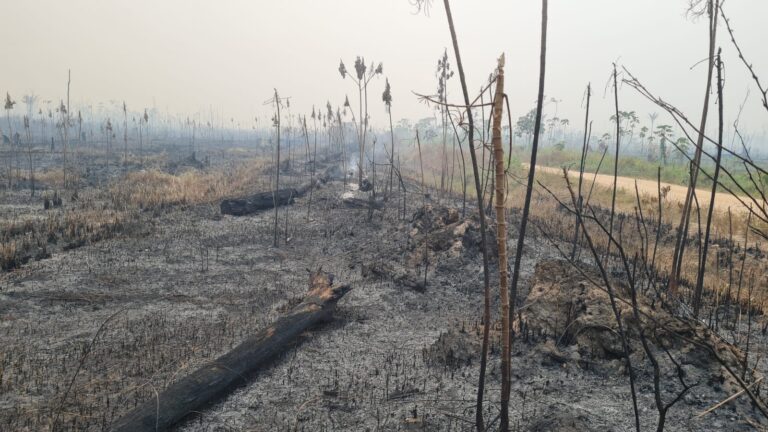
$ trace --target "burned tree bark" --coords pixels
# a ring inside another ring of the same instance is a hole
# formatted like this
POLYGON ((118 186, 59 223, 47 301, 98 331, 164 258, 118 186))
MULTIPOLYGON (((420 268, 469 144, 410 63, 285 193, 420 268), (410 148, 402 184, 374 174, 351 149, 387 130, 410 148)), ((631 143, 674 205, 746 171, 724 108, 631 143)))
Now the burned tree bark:
POLYGON ((490 287, 489 264, 486 237, 486 225, 482 194, 477 161, 474 145, 474 123, 465 74, 460 54, 459 46, 450 6, 449 0, 444 0, 444 5, 460 79, 466 110, 468 129, 468 147, 470 152, 477 198, 481 232, 481 247, 483 259, 484 304, 483 321, 484 325, 480 368, 475 416, 475 424, 478 431, 485 430, 482 408, 484 398, 485 378, 489 340, 490 304, 490 287))
POLYGON ((723 84, 722 73, 723 65, 721 59, 721 50, 719 48, 716 59, 718 103, 718 138, 714 172, 706 223, 705 233, 696 284, 694 291, 692 304, 694 311, 694 317, 698 318, 701 308, 701 304, 705 272, 707 263, 707 258, 712 222, 713 213, 717 191, 718 181, 721 165, 722 150, 723 142, 723 84))
POLYGON ((384 202, 381 200, 376 200, 372 198, 367 200, 359 198, 349 197, 342 199, 342 206, 346 208, 353 209, 357 209, 382 210, 384 207, 384 202))
POLYGON ((495 182, 497 230, 498 255, 499 263, 499 283, 501 307, 502 331, 502 348, 501 373, 502 377, 501 390, 501 430, 508 430, 509 419, 510 371, 510 301, 508 287, 506 210, 506 188, 504 160, 504 153, 501 140, 502 128, 502 119, 504 88, 504 66, 505 58, 503 53, 498 61, 495 95, 492 116, 492 131, 493 159, 495 163, 495 182))
MULTIPOLYGON (((543 106, 546 71, 547 36, 548 20, 548 0, 542 0, 540 56, 539 79, 536 114, 528 180, 516 248, 513 271, 509 288, 511 298, 508 319, 514 319, 515 306, 518 290, 517 286, 520 278, 520 270, 525 240, 526 231, 529 215, 534 182, 537 156, 541 126, 543 106)), ((501 431, 509 431, 508 407, 502 405, 501 420, 501 431)), ((511 344, 511 340, 504 342, 511 344)), ((504 403, 508 404, 508 397, 504 403)), ((509 392, 509 386, 505 390, 509 392)))
POLYGON ((319 271, 310 276, 310 289, 301 303, 272 325, 246 340, 231 351, 170 386, 153 399, 149 400, 124 416, 113 425, 112 430, 117 432, 154 431, 166 430, 187 416, 227 394, 234 386, 247 382, 246 377, 257 371, 288 346, 290 342, 310 327, 330 319, 336 304, 351 288, 347 285, 333 285, 333 275, 319 271))
MULTIPOLYGON (((582 148, 579 169, 578 190, 578 201, 579 209, 581 209, 583 202, 582 188, 584 173, 584 166, 585 166, 591 127, 589 120, 591 93, 591 83, 587 85, 586 94, 586 109, 584 129, 584 135, 582 148)), ((571 254, 571 260, 575 259, 579 241, 579 224, 576 222, 573 242, 573 246, 571 254)))
POLYGON ((706 87, 701 120, 692 167, 693 171, 686 195, 680 222, 677 228, 676 240, 668 286, 668 291, 676 294, 680 275, 685 248, 685 240, 687 236, 689 222, 693 197, 696 188, 702 155, 709 108, 709 104, 715 63, 715 50, 717 30, 717 11, 720 5, 720 0, 707 0, 707 4, 709 19, 709 49, 706 87))
POLYGON ((299 194, 298 189, 289 188, 279 190, 259 193, 245 198, 227 199, 223 200, 220 205, 221 214, 240 216, 256 213, 257 211, 271 209, 277 206, 292 204, 294 200, 299 194))
POLYGON ((318 183, 322 183, 321 179, 316 178, 308 182, 303 184, 296 188, 287 188, 278 190, 273 193, 272 191, 262 192, 243 198, 223 199, 220 205, 220 210, 222 214, 237 216, 249 215, 262 210, 273 209, 275 205, 280 206, 293 204, 295 198, 304 196, 312 187, 316 187, 318 183))

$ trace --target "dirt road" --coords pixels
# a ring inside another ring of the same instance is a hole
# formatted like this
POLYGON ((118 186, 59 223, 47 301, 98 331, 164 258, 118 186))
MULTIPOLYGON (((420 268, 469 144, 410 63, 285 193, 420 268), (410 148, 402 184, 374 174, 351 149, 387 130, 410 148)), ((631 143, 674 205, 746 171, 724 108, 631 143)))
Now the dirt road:
MULTIPOLYGON (((647 194, 655 197, 658 193, 658 185, 656 181, 618 176, 617 183, 618 188, 634 194, 634 184, 636 180, 640 194, 647 194)), ((749 210, 737 199, 725 191, 716 193, 715 208, 716 211, 726 211, 729 206, 734 213, 745 213, 749 210)), ((666 196, 668 200, 684 203, 687 190, 687 186, 684 186, 662 182, 660 187, 665 188, 669 187, 669 191, 666 196)), ((608 187, 612 187, 613 183, 613 175, 599 174, 595 177, 595 173, 585 173, 585 181, 590 185, 594 177, 596 184, 608 187)), ((562 175, 562 168, 558 168, 538 165, 537 170, 548 173, 562 175)), ((706 189, 697 188, 697 195, 701 203, 708 201, 711 191, 706 189)), ((571 170, 568 175, 573 178, 578 178, 578 171, 571 170)))

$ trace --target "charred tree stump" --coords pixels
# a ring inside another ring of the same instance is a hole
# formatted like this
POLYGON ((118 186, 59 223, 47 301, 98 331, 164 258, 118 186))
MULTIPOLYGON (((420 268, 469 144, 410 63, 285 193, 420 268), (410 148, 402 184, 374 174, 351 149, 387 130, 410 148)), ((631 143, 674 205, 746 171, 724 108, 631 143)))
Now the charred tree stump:
POLYGON ((113 425, 112 430, 117 432, 156 431, 166 430, 186 417, 224 396, 238 385, 247 383, 247 377, 257 371, 278 354, 286 349, 291 341, 316 324, 330 320, 336 304, 351 288, 347 285, 333 285, 333 275, 319 271, 310 276, 310 288, 303 301, 269 327, 247 339, 231 351, 168 387, 155 398, 150 399, 121 418, 113 425))

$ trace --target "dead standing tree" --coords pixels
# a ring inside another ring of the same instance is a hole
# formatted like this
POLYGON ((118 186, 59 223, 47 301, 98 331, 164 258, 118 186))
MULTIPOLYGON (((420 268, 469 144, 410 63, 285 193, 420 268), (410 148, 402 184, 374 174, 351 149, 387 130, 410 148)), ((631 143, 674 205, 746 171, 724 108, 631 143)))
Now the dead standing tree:
MULTIPOLYGON (((616 203, 618 172, 618 168, 620 148, 621 126, 621 122, 619 114, 618 94, 617 73, 616 65, 614 62, 612 75, 614 94, 615 120, 616 122, 616 143, 614 159, 613 185, 611 199, 611 206, 609 228, 610 235, 613 234, 616 203)), ((611 245, 609 241, 606 251, 606 256, 607 258, 610 254, 611 245)))
POLYGON ((34 197, 35 193, 35 184, 34 173, 33 156, 32 135, 30 125, 30 121, 29 117, 25 115, 23 119, 27 143, 28 155, 29 173, 29 177, 31 188, 31 196, 34 197))
MULTIPOLYGON (((339 129, 342 163, 342 168, 344 173, 343 178, 343 183, 346 187, 347 181, 347 168, 346 145, 345 138, 344 134, 345 126, 342 120, 341 110, 337 107, 336 116, 336 121, 338 125, 339 129)), ((306 124, 305 127, 306 130, 306 124)))
MULTIPOLYGON (((511 287, 511 296, 512 300, 510 310, 510 316, 514 317, 514 303, 517 296, 517 286, 520 276, 520 268, 523 252, 526 230, 530 209, 531 198, 533 190, 538 147, 541 127, 546 71, 546 55, 548 12, 548 0, 542 0, 541 34, 540 51, 540 62, 539 81, 537 103, 533 142, 531 153, 530 165, 522 216, 518 238, 513 269, 511 287)), ((502 405, 502 430, 508 431, 508 418, 506 425, 504 422, 505 409, 508 416, 508 406, 502 405)), ((509 398, 507 394, 506 398, 507 404, 509 398)))
POLYGON ((108 117, 105 128, 106 138, 106 148, 107 146, 106 152, 107 158, 106 162, 107 172, 109 171, 109 166, 112 153, 112 149, 113 127, 110 119, 108 117))
POLYGON ((61 118, 59 124, 62 141, 62 160, 63 182, 64 189, 68 189, 67 174, 67 156, 69 136, 68 137, 69 123, 69 112, 63 101, 61 101, 60 106, 57 110, 59 113, 61 118))
POLYGON ((510 301, 507 282, 508 278, 507 254, 506 203, 504 152, 502 144, 501 130, 504 94, 504 66, 505 58, 503 53, 498 61, 495 93, 492 118, 492 142, 495 166, 495 184, 496 202, 495 207, 497 223, 497 238, 499 269, 499 288, 501 304, 502 336, 502 348, 501 373, 502 377, 501 396, 501 431, 508 431, 509 423, 510 365, 510 344, 511 340, 510 331, 510 301))
MULTIPOLYGON (((315 177, 316 173, 317 157, 317 116, 314 105, 313 106, 311 117, 313 121, 314 129, 314 139, 312 160, 311 167, 311 181, 313 181, 315 177)), ((310 215, 313 193, 314 186, 312 185, 310 188, 310 194, 308 202, 307 211, 307 219, 309 219, 310 215)), ((305 117, 305 130, 306 128, 306 115, 305 117)))
POLYGON ((696 187, 700 166, 709 106, 715 60, 715 49, 718 18, 717 10, 721 0, 707 0, 706 8, 709 19, 709 48, 707 78, 705 89, 705 94, 698 137, 696 143, 696 149, 692 164, 692 173, 683 207, 681 218, 678 226, 675 247, 669 281, 669 289, 672 293, 676 292, 677 286, 682 264, 694 192, 696 187))
POLYGON ((276 129, 276 143, 275 186, 273 190, 273 197, 275 213, 274 218, 273 247, 277 247, 279 243, 279 236, 278 232, 279 228, 279 218, 277 200, 277 193, 279 189, 280 159, 280 128, 281 124, 280 111, 284 100, 287 105, 290 98, 281 98, 275 88, 274 91, 274 96, 263 104, 266 105, 273 105, 275 108, 275 114, 273 117, 273 125, 276 129))
MULTIPOLYGON (((10 112, 13 108, 16 103, 11 98, 8 92, 6 95, 6 99, 4 104, 4 108, 6 112, 6 118, 8 126, 8 135, 10 148, 12 149, 13 144, 13 139, 12 128, 10 118, 10 112)), ((13 166, 11 156, 9 153, 8 160, 8 167, 7 171, 8 177, 8 189, 12 188, 13 182, 13 166)), ((11 149, 11 155, 13 152, 11 149)))
POLYGON ((329 101, 327 101, 326 106, 326 113, 324 121, 324 126, 326 129, 328 135, 328 139, 326 151, 326 159, 330 161, 330 157, 332 149, 332 135, 334 119, 335 118, 332 107, 329 101))
POLYGON ((712 221, 721 163, 723 136, 723 88, 721 50, 719 50, 716 58, 717 80, 718 110, 718 135, 717 150, 715 162, 715 169, 713 177, 712 186, 708 210, 701 256, 693 300, 694 316, 698 317, 700 310, 704 279, 711 228, 712 221))
POLYGON ((139 146, 138 150, 139 154, 140 162, 143 166, 143 124, 145 128, 148 123, 149 118, 146 108, 143 114, 139 118, 139 146))
MULTIPOLYGON (((474 147, 474 126, 471 106, 466 79, 463 67, 455 28, 451 12, 449 0, 443 0, 457 66, 459 73, 462 90, 468 121, 468 143, 472 164, 480 222, 481 238, 481 246, 483 257, 484 291, 484 305, 483 320, 484 324, 480 370, 476 403, 476 416, 475 420, 477 431, 485 430, 482 410, 489 338, 490 316, 490 298, 488 252, 486 238, 486 222, 476 153, 474 147)), ((428 1, 423 4, 428 8, 428 1)))
POLYGON ((124 100, 122 106, 124 117, 124 127, 123 132, 124 148, 123 163, 124 167, 127 167, 128 161, 128 133, 127 110, 127 106, 124 100))
MULTIPOLYGON (((582 188, 585 164, 589 146, 590 130, 591 128, 589 118, 591 95, 591 84, 588 84, 586 91, 586 106, 584 130, 584 135, 580 159, 578 186, 578 205, 580 210, 583 204, 582 188)), ((573 247, 571 255, 571 260, 575 259, 576 254, 579 242, 579 224, 576 222, 573 243, 573 247)))

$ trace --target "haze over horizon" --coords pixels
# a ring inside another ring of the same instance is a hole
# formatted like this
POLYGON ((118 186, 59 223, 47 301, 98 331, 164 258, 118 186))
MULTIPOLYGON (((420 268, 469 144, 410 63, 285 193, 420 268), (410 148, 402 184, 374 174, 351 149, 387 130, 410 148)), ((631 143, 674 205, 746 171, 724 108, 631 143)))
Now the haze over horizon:
MULTIPOLYGON (((435 93, 437 59, 447 47, 450 63, 454 63, 444 11, 435 3, 427 17, 406 0, 365 2, 346 0, 327 2, 300 0, 273 2, 225 1, 221 2, 136 0, 130 3, 87 0, 68 2, 41 0, 5 3, 6 21, 0 28, 0 36, 6 42, 0 50, 5 63, 0 79, 0 91, 7 91, 21 104, 22 95, 33 92, 54 103, 66 98, 67 69, 72 71, 72 106, 125 101, 133 112, 152 107, 185 117, 198 112, 204 121, 213 111, 250 129, 256 116, 264 127, 272 109, 263 105, 276 87, 283 96, 291 96, 292 113, 310 114, 312 106, 341 105, 346 94, 357 110, 356 86, 337 72, 340 58, 352 70, 355 56, 362 55, 368 64, 383 62, 384 72, 369 88, 369 109, 373 125, 382 127, 387 119, 381 97, 385 77, 391 81, 393 96, 393 119, 431 117, 435 110, 420 103, 412 92, 435 93)), ((634 73, 651 91, 678 106, 693 119, 699 119, 706 68, 696 64, 707 56, 707 21, 686 18, 686 0, 611 1, 595 0, 590 3, 552 0, 550 8, 546 94, 561 101, 546 107, 545 115, 570 119, 572 128, 580 128, 583 118, 582 100, 586 84, 591 81, 594 91, 593 108, 596 131, 608 130, 613 100, 605 95, 613 61, 634 73)), ((507 85, 513 121, 534 107, 538 68, 540 5, 536 2, 455 1, 454 16, 470 88, 479 89, 488 77, 502 51, 507 57, 507 85)), ((726 124, 731 125, 746 94, 750 95, 741 117, 741 126, 755 136, 768 134, 768 116, 759 101, 759 93, 735 53, 724 25, 717 34, 726 66, 726 124)), ((760 45, 768 38, 768 30, 759 20, 768 15, 768 1, 746 0, 724 4, 742 49, 759 74, 768 74, 768 59, 760 45)), ((648 103, 627 86, 621 86, 620 109, 637 111, 642 124, 648 124, 647 112, 662 112, 648 103)), ((449 81, 449 98, 456 102, 460 97, 458 75, 449 81)))

